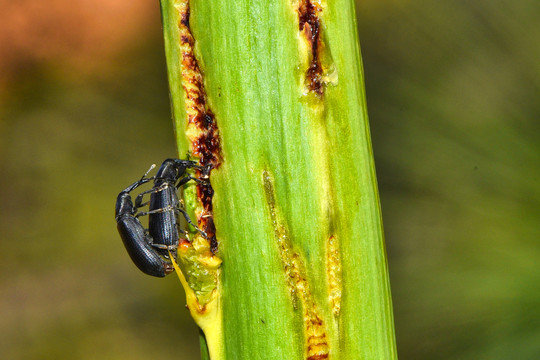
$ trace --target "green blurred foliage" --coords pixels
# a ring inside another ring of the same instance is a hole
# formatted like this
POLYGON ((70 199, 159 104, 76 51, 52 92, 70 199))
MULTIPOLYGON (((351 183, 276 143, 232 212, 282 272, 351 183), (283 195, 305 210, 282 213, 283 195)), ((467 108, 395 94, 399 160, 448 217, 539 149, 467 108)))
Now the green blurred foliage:
MULTIPOLYGON (((540 4, 537 0, 413 1, 365 1, 357 3, 358 22, 365 70, 367 95, 385 226, 394 305, 398 349, 401 359, 540 359, 540 270, 539 224, 540 204, 540 101, 540 4)), ((183 291, 174 276, 161 280, 142 275, 130 262, 116 233, 113 210, 117 193, 141 175, 149 165, 175 154, 169 109, 162 43, 157 22, 151 38, 117 57, 105 73, 80 75, 59 70, 48 64, 35 63, 18 73, 3 95, 0 122, 0 197, 2 201, 0 283, 0 359, 95 359, 198 358, 197 332, 185 309, 183 291)))
POLYGON ((507 1, 477 0, 473 1, 401 1, 389 7, 367 3, 358 5, 359 25, 366 77, 367 96, 383 211, 393 295, 398 351, 402 359, 540 359, 540 175, 540 46, 540 2, 533 0, 507 1))
POLYGON ((155 279, 140 273, 127 256, 117 233, 114 218, 114 204, 119 191, 141 176, 151 164, 176 155, 172 133, 162 44, 156 22, 155 40, 121 56, 109 79, 59 78, 46 67, 30 68, 10 89, 10 102, 3 109, 0 142, 2 176, 0 190, 3 211, 0 220, 2 231, 1 252, 4 258, 0 265, 0 303, 2 310, 0 322, 0 359, 99 359, 198 358, 198 334, 185 306, 183 291, 177 278, 155 279))

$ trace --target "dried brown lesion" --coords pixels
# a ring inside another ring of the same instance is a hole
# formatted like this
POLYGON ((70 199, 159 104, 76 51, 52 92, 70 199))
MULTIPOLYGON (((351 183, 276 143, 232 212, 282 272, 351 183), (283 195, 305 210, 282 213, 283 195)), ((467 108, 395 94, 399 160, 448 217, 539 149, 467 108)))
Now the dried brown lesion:
POLYGON ((207 97, 204 86, 204 78, 194 51, 195 41, 190 26, 190 5, 189 0, 175 2, 175 7, 179 13, 179 20, 178 27, 180 43, 182 84, 185 95, 185 106, 187 119, 186 134, 189 141, 190 153, 197 157, 200 165, 204 166, 207 170, 203 172, 199 171, 197 176, 209 179, 207 184, 197 184, 197 195, 200 205, 196 211, 198 225, 207 235, 211 252, 215 255, 218 250, 218 243, 215 235, 216 231, 213 219, 213 207, 212 202, 214 191, 209 181, 210 172, 219 167, 222 161, 221 144, 217 123, 215 117, 208 104, 207 97))
POLYGON ((320 14, 322 11, 322 6, 319 0, 300 0, 297 8, 299 23, 299 30, 303 35, 307 42, 311 51, 309 65, 305 75, 305 87, 311 92, 321 95, 324 93, 323 68, 321 62, 321 53, 322 48, 321 35, 321 25, 320 14))
POLYGON ((306 270, 303 259, 299 253, 295 251, 292 245, 285 221, 280 215, 276 202, 272 176, 268 171, 263 171, 263 180, 267 203, 281 262, 284 270, 285 278, 289 288, 289 292, 295 309, 297 308, 297 302, 299 300, 303 314, 304 334, 306 343, 305 346, 305 356, 306 360, 328 359, 330 351, 328 340, 327 329, 319 313, 317 305, 314 300, 306 276, 306 270))

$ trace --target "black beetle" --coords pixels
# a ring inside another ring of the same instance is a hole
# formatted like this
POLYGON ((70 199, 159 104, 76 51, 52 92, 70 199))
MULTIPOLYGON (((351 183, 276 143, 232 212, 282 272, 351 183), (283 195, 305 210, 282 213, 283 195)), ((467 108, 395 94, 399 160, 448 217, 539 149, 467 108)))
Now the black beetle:
POLYGON ((206 182, 185 173, 188 168, 195 168, 203 172, 204 168, 189 160, 167 159, 162 164, 156 175, 150 179, 145 177, 154 166, 138 181, 126 188, 118 195, 116 205, 116 218, 118 230, 128 253, 137 267, 146 274, 158 277, 163 277, 175 270, 168 259, 170 251, 175 257, 179 241, 178 220, 178 214, 182 213, 187 222, 197 229, 206 238, 206 234, 193 223, 181 205, 175 190, 191 180, 202 183, 206 182), (152 189, 140 193, 133 204, 130 193, 139 186, 154 179, 154 185, 152 189), (149 214, 149 229, 146 230, 137 217, 149 214), (138 209, 150 203, 148 212, 141 212, 137 213, 138 209), (143 196, 150 192, 150 199, 148 203, 142 203, 143 196))

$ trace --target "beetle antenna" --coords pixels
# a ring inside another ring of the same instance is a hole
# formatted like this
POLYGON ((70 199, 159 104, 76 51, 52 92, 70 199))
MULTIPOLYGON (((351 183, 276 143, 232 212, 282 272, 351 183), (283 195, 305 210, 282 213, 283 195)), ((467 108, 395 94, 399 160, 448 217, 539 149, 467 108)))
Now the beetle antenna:
POLYGON ((151 170, 157 165, 153 164, 152 164, 150 168, 148 170, 141 178, 141 179, 136 182, 132 184, 121 192, 124 193, 128 193, 132 191, 139 186, 148 182, 152 180, 155 177, 147 178, 146 177, 151 170))
POLYGON ((156 167, 156 164, 152 164, 145 174, 142 176, 141 180, 143 180, 150 172, 151 171, 156 167))

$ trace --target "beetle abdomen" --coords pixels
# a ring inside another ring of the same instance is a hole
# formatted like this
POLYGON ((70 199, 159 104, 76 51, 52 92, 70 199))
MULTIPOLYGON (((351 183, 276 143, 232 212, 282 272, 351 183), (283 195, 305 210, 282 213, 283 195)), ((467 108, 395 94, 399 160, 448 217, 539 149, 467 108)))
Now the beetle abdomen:
POLYGON ((176 208, 179 203, 176 191, 176 187, 173 185, 164 184, 164 188, 160 191, 151 194, 149 209, 149 228, 150 234, 153 239, 154 244, 159 245, 173 246, 178 244, 179 236, 177 225, 177 213, 176 208), (152 211, 159 211, 153 214, 152 211))
POLYGON ((164 277, 169 271, 167 271, 168 264, 160 257, 146 240, 145 230, 140 222, 137 218, 130 216, 125 216, 118 219, 117 224, 118 229, 125 247, 131 259, 140 270, 149 275, 157 277, 164 277))

